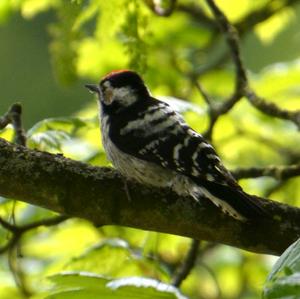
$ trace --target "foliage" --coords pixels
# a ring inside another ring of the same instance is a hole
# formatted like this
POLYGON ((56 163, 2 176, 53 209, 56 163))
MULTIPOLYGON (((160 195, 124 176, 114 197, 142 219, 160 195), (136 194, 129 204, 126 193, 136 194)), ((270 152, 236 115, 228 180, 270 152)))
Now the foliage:
MULTIPOLYGON (((59 83, 72 88, 77 80, 99 80, 100 76, 114 69, 130 68, 142 73, 154 95, 171 96, 167 100, 181 112, 194 129, 204 133, 209 125, 210 108, 204 94, 200 93, 192 81, 196 78, 208 95, 213 107, 219 107, 230 95, 234 89, 235 73, 229 59, 227 47, 204 1, 178 0, 176 10, 168 16, 161 17, 154 13, 150 3, 162 3, 165 10, 173 1, 85 0, 70 1, 58 0, 0 0, 0 23, 10 26, 14 15, 20 14, 27 22, 34 22, 35 18, 44 18, 48 23, 50 58, 56 79, 59 83)), ((48 229, 40 226, 25 233, 15 248, 8 252, 9 260, 7 264, 4 254, 0 262, 0 298, 46 298, 135 298, 184 298, 181 292, 192 298, 254 299, 258 297, 274 258, 267 256, 259 256, 224 246, 201 243, 196 264, 185 281, 180 286, 180 290, 171 286, 191 241, 181 237, 114 226, 97 228, 82 220, 70 219, 48 229), (19 286, 15 287, 13 275, 19 286)), ((299 52, 298 23, 300 6, 289 6, 286 0, 274 1, 221 1, 216 1, 239 31, 241 36, 240 42, 251 85, 259 95, 282 108, 293 110, 300 109, 300 94, 299 83, 300 73, 299 52)), ((242 99, 230 112, 218 119, 213 131, 212 142, 228 168, 275 165, 287 165, 299 163, 299 135, 294 123, 272 117, 254 108, 246 99, 242 99)), ((109 165, 100 142, 96 104, 90 104, 83 107, 75 107, 78 111, 71 116, 51 117, 40 121, 27 130, 28 147, 57 153, 96 165, 105 166, 109 165)), ((299 242, 291 247, 278 261, 269 277, 264 293, 266 298, 283 298, 289 293, 292 299, 299 293, 299 242)), ((299 206, 300 196, 299 177, 284 181, 261 177, 255 180, 244 180, 240 183, 250 193, 254 193, 299 206)), ((53 217, 51 212, 1 197, 0 217, 21 225, 53 217)), ((0 225, 0 247, 5 245, 11 234, 0 225)), ((0 132, 0 136, 12 141, 13 129, 9 126, 0 132)), ((35 98, 35 106, 39 108, 39 99, 35 98)), ((58 115, 63 107, 56 107, 58 115)), ((23 103, 24 110, 31 110, 23 103)), ((37 66, 32 65, 33 73, 37 66)))
POLYGON ((59 288, 59 292, 54 289, 52 294, 46 297, 46 299, 74 298, 85 298, 89 296, 93 298, 103 298, 107 299, 120 298, 128 299, 141 298, 174 299, 183 299, 187 298, 183 296, 172 286, 150 279, 134 277, 117 279, 113 280, 87 273, 65 273, 58 275, 52 276, 51 280, 57 284, 59 288))
POLYGON ((298 298, 300 294, 300 240, 298 240, 288 248, 275 264, 272 271, 268 277, 267 283, 264 289, 264 294, 265 298, 270 299, 274 299, 279 298, 283 299, 294 298, 298 298))

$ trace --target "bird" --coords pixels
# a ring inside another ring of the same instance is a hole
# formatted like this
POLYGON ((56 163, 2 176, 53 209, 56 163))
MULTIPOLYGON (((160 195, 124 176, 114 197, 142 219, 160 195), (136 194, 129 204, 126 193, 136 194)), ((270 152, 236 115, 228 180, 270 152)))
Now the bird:
POLYGON ((97 94, 98 98, 102 143, 107 156, 111 163, 126 179, 153 186, 170 188, 180 196, 190 196, 198 202, 203 198, 208 199, 224 213, 240 221, 255 220, 260 218, 266 213, 261 202, 252 195, 245 192, 226 168, 217 154, 213 146, 200 134, 195 131, 184 121, 183 117, 168 104, 153 97, 139 74, 131 70, 117 70, 109 73, 102 78, 99 84, 86 84, 85 87, 91 92, 97 94))

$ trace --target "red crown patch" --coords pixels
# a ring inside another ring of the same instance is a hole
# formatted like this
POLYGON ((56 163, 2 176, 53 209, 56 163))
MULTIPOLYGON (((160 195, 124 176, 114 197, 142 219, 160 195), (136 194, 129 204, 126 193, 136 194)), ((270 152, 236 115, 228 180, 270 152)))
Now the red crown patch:
POLYGON ((127 69, 123 69, 121 70, 114 70, 109 73, 108 74, 104 76, 102 80, 111 78, 112 77, 115 75, 125 72, 129 72, 131 71, 127 69))

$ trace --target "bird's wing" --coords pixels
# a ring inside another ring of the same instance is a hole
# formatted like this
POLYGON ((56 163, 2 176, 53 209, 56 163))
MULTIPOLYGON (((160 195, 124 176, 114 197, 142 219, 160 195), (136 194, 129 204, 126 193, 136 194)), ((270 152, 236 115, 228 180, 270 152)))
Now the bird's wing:
POLYGON ((172 170, 188 177, 204 190, 204 194, 215 203, 233 216, 240 219, 238 214, 242 214, 248 218, 252 218, 263 213, 262 209, 252 197, 244 192, 227 169, 222 164, 214 149, 201 135, 197 133, 188 126, 179 114, 178 114, 165 103, 160 101, 154 105, 150 107, 145 111, 140 113, 138 118, 128 119, 126 124, 118 127, 116 121, 111 123, 110 137, 112 141, 120 150, 137 158, 159 165, 164 168, 172 170))
POLYGON ((189 127, 179 114, 178 114, 166 103, 156 100, 155 105, 149 106, 149 108, 138 114, 139 116, 132 119, 128 118, 125 123, 117 123, 125 118, 121 117, 111 122, 110 133, 110 138, 117 147, 124 152, 146 161, 157 164, 165 168, 170 169, 195 179, 199 178, 210 181, 217 181, 224 184, 236 184, 234 179, 222 164, 214 149, 204 138, 189 127))

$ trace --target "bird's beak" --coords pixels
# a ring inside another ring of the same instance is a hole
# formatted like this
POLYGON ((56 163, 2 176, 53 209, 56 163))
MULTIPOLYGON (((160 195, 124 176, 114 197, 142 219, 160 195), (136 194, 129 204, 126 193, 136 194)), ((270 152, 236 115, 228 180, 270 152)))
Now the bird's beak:
POLYGON ((91 93, 95 93, 99 94, 100 92, 99 86, 95 84, 85 84, 85 86, 91 93))

